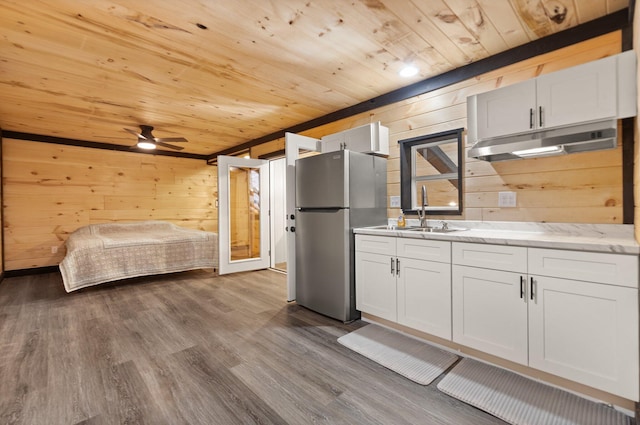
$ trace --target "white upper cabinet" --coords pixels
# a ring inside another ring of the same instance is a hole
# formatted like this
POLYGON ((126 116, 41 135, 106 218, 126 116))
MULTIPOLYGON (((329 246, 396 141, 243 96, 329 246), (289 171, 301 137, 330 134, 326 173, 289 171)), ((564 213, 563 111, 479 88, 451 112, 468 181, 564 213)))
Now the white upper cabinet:
POLYGON ((616 71, 616 57, 614 56, 572 68, 540 76, 536 81, 537 110, 536 111, 538 128, 551 128, 591 121, 616 118, 617 114, 616 71))
POLYGON ((348 150, 365 153, 370 153, 382 155, 389 155, 389 129, 377 122, 325 136, 321 138, 321 146, 322 152, 328 152, 340 150, 348 150))
POLYGON ((526 133, 531 131, 563 127, 582 123, 635 116, 637 112, 635 71, 636 67, 636 58, 633 50, 620 54, 548 74, 526 81, 469 97, 467 101, 468 117, 468 135, 471 143, 495 137, 526 133))
POLYGON ((535 91, 535 80, 529 80, 524 82, 505 87, 481 94, 477 96, 477 135, 479 140, 504 135, 522 133, 534 129, 536 124, 535 119, 536 98, 535 91))

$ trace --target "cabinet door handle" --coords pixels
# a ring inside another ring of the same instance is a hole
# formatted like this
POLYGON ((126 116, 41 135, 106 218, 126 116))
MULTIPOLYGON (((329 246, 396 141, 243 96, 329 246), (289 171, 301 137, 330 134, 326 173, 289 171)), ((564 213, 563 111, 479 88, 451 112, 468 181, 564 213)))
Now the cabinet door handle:
POLYGON ((394 258, 392 258, 390 259, 391 263, 391 275, 395 275, 395 263, 394 258))
POLYGON ((396 259, 396 274, 399 278, 400 274, 400 261, 397 257, 396 259))
POLYGON ((520 276, 520 298, 524 300, 526 303, 525 290, 525 280, 524 276, 520 276))
POLYGON ((539 106, 539 125, 541 129, 543 126, 543 110, 542 106, 539 106))
POLYGON ((532 108, 530 108, 530 129, 533 129, 534 125, 534 109, 532 108))
POLYGON ((532 277, 530 277, 530 299, 533 301, 535 297, 534 288, 534 278, 532 277))

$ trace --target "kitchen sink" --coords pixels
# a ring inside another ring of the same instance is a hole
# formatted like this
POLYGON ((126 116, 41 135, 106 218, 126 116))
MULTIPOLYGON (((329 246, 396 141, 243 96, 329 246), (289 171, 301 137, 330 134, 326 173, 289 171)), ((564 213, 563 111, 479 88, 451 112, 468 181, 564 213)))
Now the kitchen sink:
POLYGON ((417 227, 413 228, 409 228, 404 230, 419 232, 432 233, 447 233, 461 231, 466 230, 468 229, 458 228, 445 228, 425 227, 417 227))

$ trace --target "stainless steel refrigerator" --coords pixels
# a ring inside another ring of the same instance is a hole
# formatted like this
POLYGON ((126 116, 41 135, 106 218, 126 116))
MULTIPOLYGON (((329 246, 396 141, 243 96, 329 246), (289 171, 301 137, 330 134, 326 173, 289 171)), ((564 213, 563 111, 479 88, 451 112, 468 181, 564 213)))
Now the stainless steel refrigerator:
POLYGON ((296 160, 296 181, 295 254, 296 302, 301 305, 322 314, 345 322, 357 319, 361 316, 355 307, 354 237, 352 228, 387 224, 386 199, 386 181, 387 171, 385 158, 344 150, 296 160))

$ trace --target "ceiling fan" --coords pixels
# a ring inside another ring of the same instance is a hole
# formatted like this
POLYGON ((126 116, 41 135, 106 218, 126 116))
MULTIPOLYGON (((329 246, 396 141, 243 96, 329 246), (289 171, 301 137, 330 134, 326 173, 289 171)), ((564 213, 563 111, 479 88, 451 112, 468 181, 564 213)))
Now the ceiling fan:
POLYGON ((154 127, 146 125, 140 125, 141 132, 135 130, 124 128, 124 130, 138 137, 138 141, 136 145, 138 148, 150 150, 159 146, 176 150, 180 150, 185 149, 181 146, 174 145, 170 143, 188 142, 188 140, 182 137, 162 138, 157 138, 152 135, 152 131, 154 127))

